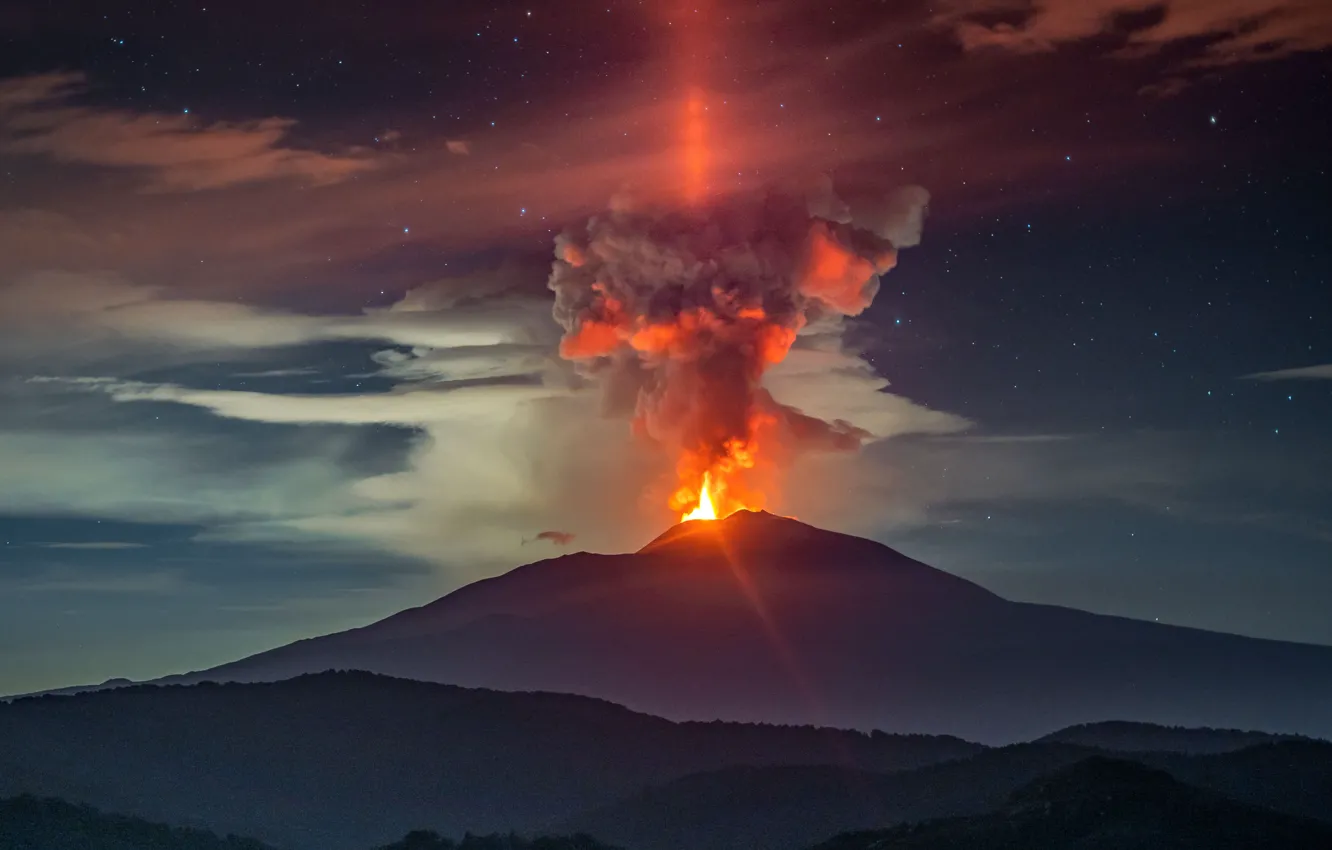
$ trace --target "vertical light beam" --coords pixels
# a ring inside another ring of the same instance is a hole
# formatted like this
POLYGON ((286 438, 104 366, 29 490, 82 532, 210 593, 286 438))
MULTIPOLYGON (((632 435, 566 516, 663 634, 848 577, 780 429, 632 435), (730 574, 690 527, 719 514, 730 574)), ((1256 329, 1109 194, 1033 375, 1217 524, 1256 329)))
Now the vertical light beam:
POLYGON ((709 163, 710 159, 707 142, 706 103, 701 89, 694 85, 689 91, 686 98, 686 112, 684 120, 683 148, 684 170, 684 191, 686 200, 691 204, 696 204, 707 194, 709 163))
POLYGON ((709 0, 687 0, 678 7, 677 71, 684 98, 681 139, 682 191, 688 204, 700 203, 708 195, 711 158, 708 143, 707 67, 710 54, 710 17, 709 0))

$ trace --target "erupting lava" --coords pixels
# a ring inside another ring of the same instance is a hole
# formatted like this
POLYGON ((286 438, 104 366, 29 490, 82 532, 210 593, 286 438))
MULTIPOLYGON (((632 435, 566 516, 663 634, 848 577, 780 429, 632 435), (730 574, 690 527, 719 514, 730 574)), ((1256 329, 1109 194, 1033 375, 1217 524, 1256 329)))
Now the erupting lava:
MULTIPOLYGON (((714 520, 725 517, 726 513, 719 517, 712 500, 710 492, 711 486, 711 473, 705 473, 703 477, 701 492, 697 494, 697 507, 681 516, 681 522, 696 520, 714 520)), ((675 498, 679 498, 679 491, 675 498)))
POLYGON ((695 471, 700 461, 706 463, 709 456, 706 452, 700 453, 685 451, 679 462, 677 472, 681 485, 676 489, 669 502, 671 509, 682 512, 681 521, 701 519, 721 519, 740 510, 761 510, 765 504, 761 494, 745 494, 739 478, 743 471, 753 469, 757 460, 753 444, 746 444, 735 438, 725 443, 725 456, 700 472, 695 471))

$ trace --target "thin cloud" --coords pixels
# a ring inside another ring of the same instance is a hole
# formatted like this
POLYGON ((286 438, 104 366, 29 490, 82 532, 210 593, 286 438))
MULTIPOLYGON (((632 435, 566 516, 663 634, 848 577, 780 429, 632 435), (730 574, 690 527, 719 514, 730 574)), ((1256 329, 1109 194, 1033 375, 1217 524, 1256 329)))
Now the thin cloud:
POLYGON ((27 581, 12 588, 11 592, 16 591, 25 593, 158 595, 176 595, 192 586, 175 572, 147 572, 123 575, 81 575, 60 570, 35 581, 27 581))
POLYGON ((71 550, 106 551, 129 550, 148 548, 147 544, 121 541, 93 541, 91 542, 54 542, 38 543, 33 545, 40 548, 71 550))
POLYGON ((318 370, 311 368, 300 368, 273 369, 250 372, 243 372, 233 373, 231 377, 236 378, 271 378, 308 376, 318 374, 318 370))
MULTIPOLYGON (((136 285, 108 275, 47 272, 26 277, 13 285, 0 287, 0 351, 63 353, 81 346, 166 345, 180 350, 244 352, 257 349, 297 346, 324 341, 357 340, 384 342, 413 348, 407 359, 429 359, 429 352, 471 347, 473 361, 488 349, 553 341, 557 330, 549 318, 549 304, 535 299, 510 299, 501 303, 458 305, 455 300, 482 285, 469 279, 456 282, 453 301, 433 301, 410 291, 399 305, 350 315, 307 315, 235 302, 171 298, 159 288, 136 285)), ((506 349, 500 360, 512 362, 513 352, 506 349)), ((435 283, 421 289, 435 291, 446 284, 435 283)), ((502 375, 507 367, 502 362, 494 367, 502 375)))
POLYGON ((1192 40, 1205 40, 1205 45, 1186 64, 1191 67, 1211 67, 1277 59, 1304 52, 1320 51, 1332 45, 1332 6, 1323 0, 1165 0, 1155 3, 1142 0, 950 0, 935 18, 935 23, 950 28, 961 45, 970 50, 991 48, 1020 53, 1048 52, 1064 45, 1122 32, 1125 56, 1152 54, 1164 48, 1192 40), (1155 12, 1149 23, 1124 31, 1125 20, 1155 12))
POLYGON ((1037 433, 1035 434, 985 434, 958 436, 946 436, 937 438, 942 441, 952 441, 976 444, 1009 444, 1062 442, 1078 439, 1086 435, 1051 433, 1037 433))
POLYGON ((73 98, 83 92, 87 79, 80 73, 35 75, 0 81, 0 153, 43 156, 58 162, 143 170, 148 179, 146 191, 167 192, 206 190, 281 179, 293 179, 316 185, 334 184, 377 167, 378 160, 359 150, 333 154, 287 146, 286 139, 296 122, 290 118, 274 117, 235 123, 219 122, 208 124, 189 114, 147 113, 74 105, 73 98))
POLYGON ((885 392, 890 382, 877 374, 871 365, 859 357, 843 350, 839 335, 823 340, 824 348, 794 348, 783 362, 773 367, 765 377, 765 385, 777 400, 826 421, 844 421, 868 432, 873 439, 883 439, 910 434, 955 434, 969 429, 973 424, 970 420, 949 412, 934 410, 904 397, 885 392))
POLYGON ((122 402, 168 402, 203 408, 221 417, 276 424, 334 424, 357 425, 380 424, 414 426, 458 420, 501 420, 511 415, 515 405, 550 397, 554 392, 543 387, 521 386, 473 386, 440 390, 422 390, 369 394, 334 394, 300 395, 192 389, 171 385, 151 385, 132 382, 113 382, 93 385, 106 390, 114 400, 122 402))
POLYGON ((1243 379, 1263 381, 1296 380, 1323 379, 1332 379, 1332 363, 1312 366, 1254 373, 1242 376, 1243 379))

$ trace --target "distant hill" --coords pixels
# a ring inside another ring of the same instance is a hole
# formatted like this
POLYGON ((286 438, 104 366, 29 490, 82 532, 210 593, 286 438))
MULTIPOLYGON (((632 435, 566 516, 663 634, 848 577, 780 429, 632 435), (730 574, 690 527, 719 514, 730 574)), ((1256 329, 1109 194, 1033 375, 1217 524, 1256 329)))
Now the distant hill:
POLYGON ((1180 783, 1166 773, 1129 761, 1092 757, 1046 776, 1015 793, 1006 808, 989 814, 901 826, 891 829, 842 835, 817 846, 816 850, 1072 850, 1298 850, 1332 847, 1332 824, 1296 817, 1237 802, 1180 783))
POLYGON ((1194 754, 1220 753, 1229 752, 1260 744, 1286 740, 1303 740, 1303 736, 1274 734, 1263 732, 1226 729, 1168 727, 1152 724, 1121 721, 1109 721, 1072 726, 1042 737, 1038 741, 1093 747, 1116 752, 1176 752, 1194 754))
POLYGON ((6 850, 273 850, 257 841, 229 836, 224 838, 205 831, 170 827, 136 818, 103 813, 95 809, 57 799, 40 799, 29 795, 0 800, 0 846, 6 850))
POLYGON ((1164 754, 1144 755, 1144 761, 1167 770, 1183 782, 1212 790, 1223 795, 1291 814, 1332 821, 1332 743, 1324 741, 1278 741, 1228 753, 1183 758, 1164 754))
POLYGON ((0 795, 23 793, 57 796, 155 820, 253 836, 285 847, 315 850, 360 850, 422 828, 446 834, 534 831, 643 788, 687 775, 734 765, 835 764, 867 771, 901 770, 971 755, 984 748, 955 738, 874 734, 823 729, 715 723, 675 723, 586 697, 477 690, 356 673, 327 673, 276 683, 124 688, 75 696, 44 696, 0 704, 0 795))
POLYGON ((1015 789, 1037 777, 1093 754, 1092 750, 1067 746, 1024 744, 988 751, 967 759, 907 772, 872 773, 831 766, 793 766, 726 769, 684 777, 551 826, 553 831, 580 831, 638 850, 667 850, 684 847, 700 850, 752 847, 767 850, 795 850, 843 831, 885 826, 893 823, 988 811, 1002 804, 1015 789))
POLYGON ((429 831, 414 831, 401 840, 377 849, 382 850, 621 850, 601 843, 587 836, 525 838, 511 834, 505 835, 480 836, 468 835, 456 841, 429 831))
POLYGON ((572 554, 518 568, 360 629, 304 640, 209 670, 168 678, 169 684, 209 680, 268 681, 332 669, 362 669, 412 679, 515 691, 536 690, 589 695, 671 719, 759 721, 955 735, 995 745, 1030 739, 1056 728, 1108 718, 1194 727, 1246 728, 1332 737, 1332 647, 1262 640, 1009 601, 958 577, 927 566, 878 543, 762 513, 740 512, 721 521, 679 524, 636 553, 617 555, 572 554))
MULTIPOLYGON (((73 696, 46 696, 0 704, 0 796, 23 793, 56 796, 155 821, 253 837, 288 850, 366 850, 420 829, 455 838, 465 833, 584 834, 633 850, 801 849, 843 831, 995 811, 1026 784, 1102 751, 1050 740, 992 749, 952 738, 726 723, 675 723, 587 697, 468 689, 360 673, 324 673, 276 683, 132 687, 73 696)), ((1132 753, 1132 758, 1217 794, 1291 814, 1326 818, 1332 793, 1332 742, 1279 739, 1230 752, 1194 755, 1182 752, 1132 753)), ((1190 731, 1137 728, 1137 739, 1193 740, 1190 731)))
MULTIPOLYGON (((732 768, 684 777, 553 825, 553 831, 580 831, 638 850, 725 850, 737 847, 796 850, 838 832, 958 816, 976 816, 999 809, 1026 784, 1102 754, 1090 748, 1048 742, 1016 745, 986 751, 970 758, 887 775, 827 766, 732 768)), ((1134 758, 1154 770, 1164 769, 1185 782, 1254 806, 1266 806, 1288 815, 1332 819, 1327 803, 1332 797, 1332 743, 1312 741, 1266 744, 1226 754, 1195 756, 1173 753, 1135 754, 1134 758)))

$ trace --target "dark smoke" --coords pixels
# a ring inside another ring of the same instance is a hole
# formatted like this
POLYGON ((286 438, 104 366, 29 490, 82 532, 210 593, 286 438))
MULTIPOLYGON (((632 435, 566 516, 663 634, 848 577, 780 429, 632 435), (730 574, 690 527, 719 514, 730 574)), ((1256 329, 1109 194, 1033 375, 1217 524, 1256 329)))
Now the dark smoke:
POLYGON ((538 533, 532 541, 524 540, 523 545, 532 542, 548 541, 555 545, 562 546, 569 545, 575 538, 575 534, 568 532, 551 530, 538 533))

